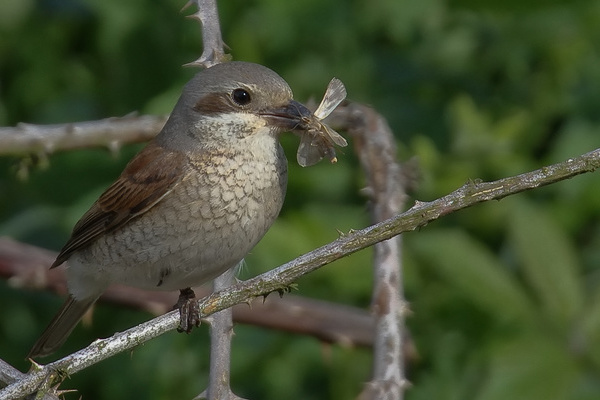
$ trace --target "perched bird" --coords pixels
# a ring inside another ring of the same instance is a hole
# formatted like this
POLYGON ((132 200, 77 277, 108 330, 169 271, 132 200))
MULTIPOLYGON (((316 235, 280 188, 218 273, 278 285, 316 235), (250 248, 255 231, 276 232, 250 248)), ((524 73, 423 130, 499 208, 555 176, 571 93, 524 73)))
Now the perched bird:
POLYGON ((293 100, 291 88, 279 75, 264 66, 243 62, 230 62, 216 65, 198 73, 185 86, 182 94, 162 131, 131 160, 117 180, 99 198, 75 225, 72 234, 51 268, 67 263, 68 299, 30 351, 29 357, 47 356, 61 346, 84 314, 110 284, 117 283, 153 290, 179 290, 180 330, 188 332, 199 323, 198 310, 191 287, 205 283, 238 264, 265 234, 280 212, 285 197, 287 178, 287 161, 277 138, 284 131, 302 131, 315 117, 305 106, 293 100))

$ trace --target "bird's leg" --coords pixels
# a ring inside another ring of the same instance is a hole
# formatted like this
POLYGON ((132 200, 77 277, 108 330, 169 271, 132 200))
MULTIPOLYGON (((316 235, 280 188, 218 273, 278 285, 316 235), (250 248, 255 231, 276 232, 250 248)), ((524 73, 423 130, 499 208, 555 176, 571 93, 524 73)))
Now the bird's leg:
POLYGON ((200 326, 200 319, 198 303, 194 291, 190 288, 186 288, 181 290, 180 291, 180 295, 174 308, 177 308, 180 312, 180 321, 178 329, 177 327, 178 332, 183 332, 190 333, 194 326, 200 326))

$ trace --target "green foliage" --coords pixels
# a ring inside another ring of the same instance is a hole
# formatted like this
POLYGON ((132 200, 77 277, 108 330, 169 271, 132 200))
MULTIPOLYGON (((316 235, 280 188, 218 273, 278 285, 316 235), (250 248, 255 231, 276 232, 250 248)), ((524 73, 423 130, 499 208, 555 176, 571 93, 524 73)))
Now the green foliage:
MULTIPOLYGON (((554 0, 487 2, 468 0, 387 0, 365 1, 315 0, 298 2, 229 0, 219 2, 224 38, 236 59, 264 63, 286 78, 300 101, 320 97, 332 75, 346 83, 350 99, 371 104, 386 116, 397 135, 401 158, 418 156, 422 177, 415 198, 425 201, 444 195, 471 179, 491 180, 524 172, 592 150, 600 144, 600 52, 600 2, 554 0)), ((405 291, 413 312, 406 321, 420 355, 409 367, 408 399, 546 399, 591 400, 600 397, 600 177, 594 173, 497 202, 483 204, 446 217, 404 237, 405 291)), ((0 2, 0 125, 77 121, 139 112, 168 113, 193 70, 179 67, 201 54, 199 26, 178 12, 186 1, 71 0, 67 1, 4 0, 0 2)), ((128 146, 115 155, 104 149, 0 159, 0 234, 58 250, 75 222, 140 146, 128 146)), ((354 397, 369 378, 370 352, 323 345, 312 339, 240 325, 234 340, 233 385, 237 393, 248 398, 346 399, 354 397)), ((296 137, 283 139, 290 163, 290 183, 286 204, 278 222, 248 258, 243 277, 255 275, 336 238, 338 232, 368 225, 368 212, 358 192, 365 182, 349 147, 336 163, 302 169, 295 164, 296 137)), ((202 329, 190 336, 170 334, 72 377, 64 387, 77 387, 85 399, 126 398, 191 398, 203 389, 208 369, 207 333, 202 329)), ((25 371, 24 354, 60 303, 54 295, 15 289, 5 282, 0 284, 0 357, 25 371)), ((371 293, 370 250, 335 263, 299 281, 299 294, 367 307, 371 293)), ((92 326, 78 328, 65 347, 64 353, 147 319, 149 315, 98 305, 92 326)))

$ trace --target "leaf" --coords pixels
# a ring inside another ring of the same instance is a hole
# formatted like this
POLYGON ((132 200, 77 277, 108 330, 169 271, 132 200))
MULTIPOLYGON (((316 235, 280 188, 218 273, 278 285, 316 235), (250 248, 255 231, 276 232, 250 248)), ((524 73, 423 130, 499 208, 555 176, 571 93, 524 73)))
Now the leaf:
POLYGON ((485 382, 478 400, 527 400, 538 399, 551 400, 568 399, 579 382, 579 373, 577 364, 567 351, 567 347, 562 342, 553 340, 541 335, 520 336, 511 342, 503 342, 492 349, 491 364, 489 370, 489 377, 485 382))
POLYGON ((535 314, 532 305, 519 285, 503 266, 481 243, 457 229, 446 229, 433 232, 422 232, 411 243, 419 257, 443 275, 451 283, 457 286, 465 297, 500 320, 530 320, 535 314))
POLYGON ((591 299, 587 299, 586 304, 586 308, 583 314, 581 324, 581 337, 576 337, 579 339, 577 344, 587 353, 589 358, 594 362, 597 369, 600 365, 600 346, 597 345, 600 343, 600 291, 598 291, 596 286, 595 292, 591 299))
POLYGON ((566 326, 582 311, 583 301, 583 290, 579 275, 579 266, 575 251, 567 235, 556 225, 548 214, 544 212, 539 208, 522 201, 515 203, 514 209, 509 218, 509 234, 512 245, 521 263, 525 277, 535 292, 547 316, 559 322, 562 326, 566 326))

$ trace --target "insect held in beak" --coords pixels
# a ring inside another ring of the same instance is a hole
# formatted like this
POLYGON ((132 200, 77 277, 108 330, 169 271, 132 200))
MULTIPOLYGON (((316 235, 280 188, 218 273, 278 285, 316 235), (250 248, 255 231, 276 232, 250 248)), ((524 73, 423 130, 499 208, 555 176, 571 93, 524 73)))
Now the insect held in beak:
POLYGON ((322 122, 345 98, 347 93, 343 84, 338 78, 333 78, 330 82, 320 104, 314 114, 314 118, 305 117, 302 119, 308 128, 301 133, 300 144, 297 153, 297 161, 302 167, 314 165, 326 157, 333 163, 337 162, 335 150, 335 145, 342 147, 347 146, 347 141, 340 135, 326 124, 322 122))

